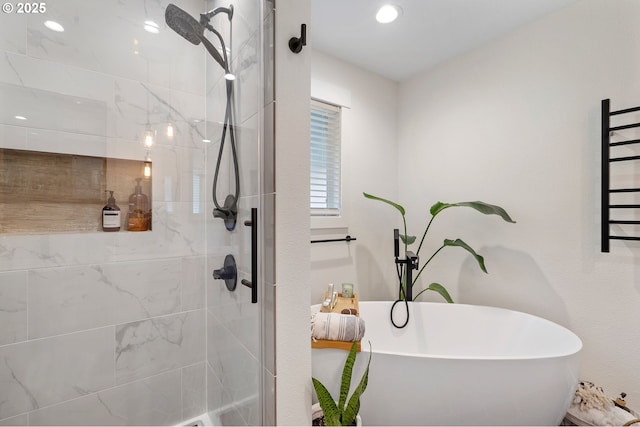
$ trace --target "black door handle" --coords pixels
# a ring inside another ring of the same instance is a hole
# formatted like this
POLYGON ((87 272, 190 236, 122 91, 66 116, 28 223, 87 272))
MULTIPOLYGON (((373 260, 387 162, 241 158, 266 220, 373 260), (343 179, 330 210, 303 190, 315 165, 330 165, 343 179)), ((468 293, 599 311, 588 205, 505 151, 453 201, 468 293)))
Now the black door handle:
POLYGON ((258 249, 257 234, 257 208, 251 208, 251 219, 244 222, 245 226, 251 226, 251 281, 242 278, 241 283, 245 286, 251 288, 251 302, 256 304, 258 299, 257 290, 258 256, 257 251, 258 249))

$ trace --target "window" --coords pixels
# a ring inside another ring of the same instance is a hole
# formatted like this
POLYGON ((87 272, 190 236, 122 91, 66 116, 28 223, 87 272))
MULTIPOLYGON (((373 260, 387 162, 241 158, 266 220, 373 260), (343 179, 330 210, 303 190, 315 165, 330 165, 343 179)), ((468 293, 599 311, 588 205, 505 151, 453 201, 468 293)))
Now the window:
POLYGON ((311 105, 310 128, 311 132, 310 151, 310 207, 312 216, 339 216, 341 209, 341 160, 341 140, 341 108, 337 106, 312 99, 311 105))

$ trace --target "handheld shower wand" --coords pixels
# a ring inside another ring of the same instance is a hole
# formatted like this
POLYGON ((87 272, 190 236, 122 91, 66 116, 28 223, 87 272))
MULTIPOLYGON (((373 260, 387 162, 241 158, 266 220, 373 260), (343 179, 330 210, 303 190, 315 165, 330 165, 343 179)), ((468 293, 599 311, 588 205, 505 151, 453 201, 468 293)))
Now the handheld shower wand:
POLYGON ((239 171, 235 138, 235 129, 233 113, 233 82, 224 39, 220 33, 210 25, 210 19, 220 13, 226 13, 230 22, 233 15, 233 6, 226 7, 219 7, 208 12, 200 15, 200 22, 186 12, 173 4, 169 4, 165 11, 165 19, 168 26, 192 44, 197 45, 201 43, 212 57, 225 71, 226 97, 226 108, 217 162, 213 182, 212 197, 214 205, 213 216, 224 220, 225 226, 229 231, 234 230, 237 219, 238 209, 237 205, 240 191, 239 171), (217 184, 227 131, 230 138, 235 178, 235 194, 227 195, 222 207, 217 198, 217 184), (205 28, 213 33, 220 41, 222 55, 218 50, 204 35, 205 28))

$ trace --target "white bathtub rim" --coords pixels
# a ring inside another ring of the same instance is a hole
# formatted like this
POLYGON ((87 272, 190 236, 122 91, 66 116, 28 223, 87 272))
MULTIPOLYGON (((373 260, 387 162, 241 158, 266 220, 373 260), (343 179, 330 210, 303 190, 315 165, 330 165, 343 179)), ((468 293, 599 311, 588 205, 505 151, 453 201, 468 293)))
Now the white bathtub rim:
MULTIPOLYGON (((559 324, 539 316, 524 312, 500 307, 455 303, 456 306, 471 307, 481 307, 485 309, 499 311, 518 313, 552 325, 565 333, 575 341, 575 347, 572 351, 558 352, 547 354, 525 355, 506 355, 502 356, 498 355, 494 356, 488 355, 459 355, 432 353, 426 354, 405 352, 396 350, 390 351, 373 349, 373 354, 379 354, 408 357, 420 359, 447 360, 473 360, 482 361, 533 360, 556 359, 570 358, 580 353, 583 347, 583 341, 573 331, 559 324)), ((362 340, 361 353, 369 353, 369 342, 365 331, 365 335, 362 340)), ((380 305, 388 305, 390 310, 393 301, 360 301, 361 304, 364 303, 380 305)), ((447 306, 451 304, 447 303, 435 302, 412 301, 409 305, 418 304, 436 305, 447 306)), ((319 311, 320 304, 311 305, 311 313, 319 311)))

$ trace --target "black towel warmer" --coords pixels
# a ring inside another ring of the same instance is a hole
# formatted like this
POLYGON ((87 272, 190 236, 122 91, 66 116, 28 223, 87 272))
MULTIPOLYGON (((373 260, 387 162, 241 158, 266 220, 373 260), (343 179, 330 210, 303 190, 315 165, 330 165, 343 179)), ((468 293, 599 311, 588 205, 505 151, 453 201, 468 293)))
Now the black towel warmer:
POLYGON ((609 252, 611 239, 622 240, 640 241, 640 237, 624 235, 610 235, 610 224, 631 225, 639 225, 640 221, 636 220, 619 220, 611 219, 610 213, 611 209, 640 209, 640 204, 610 204, 610 195, 613 193, 640 193, 640 188, 611 188, 611 182, 610 167, 612 163, 632 161, 640 160, 640 155, 616 157, 611 157, 610 148, 620 146, 638 144, 640 143, 640 139, 633 139, 617 142, 610 141, 613 132, 640 127, 640 122, 614 126, 611 126, 610 120, 612 116, 621 115, 640 111, 640 106, 621 110, 613 111, 610 110, 610 100, 606 99, 601 101, 602 107, 602 112, 601 116, 602 124, 601 134, 602 152, 601 176, 601 252, 609 252))

